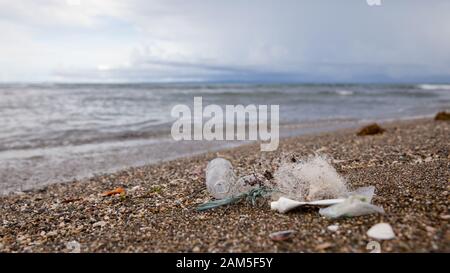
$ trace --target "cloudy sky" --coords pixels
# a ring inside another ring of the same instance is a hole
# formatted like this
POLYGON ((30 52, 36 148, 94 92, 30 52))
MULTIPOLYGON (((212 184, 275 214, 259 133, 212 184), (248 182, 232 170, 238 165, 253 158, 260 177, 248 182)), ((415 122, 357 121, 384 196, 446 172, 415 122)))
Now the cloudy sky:
POLYGON ((74 82, 249 81, 348 82, 450 82, 450 0, 381 0, 381 6, 369 6, 366 0, 216 0, 16 0, 0 0, 0 82, 45 81, 74 82))

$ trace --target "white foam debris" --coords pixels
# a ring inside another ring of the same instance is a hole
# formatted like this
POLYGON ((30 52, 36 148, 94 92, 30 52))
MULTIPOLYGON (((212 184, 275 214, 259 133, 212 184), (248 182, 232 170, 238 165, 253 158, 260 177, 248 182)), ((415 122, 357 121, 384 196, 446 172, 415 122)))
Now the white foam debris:
POLYGON ((277 191, 281 192, 282 196, 299 201, 306 201, 337 198, 344 196, 347 192, 347 187, 345 181, 337 172, 334 167, 330 164, 328 159, 324 156, 316 155, 294 163, 283 163, 274 174, 275 188, 277 191))
POLYGON ((390 224, 386 223, 380 223, 373 226, 367 231, 367 235, 372 238, 379 240, 388 240, 393 239, 395 238, 395 234, 390 224))
POLYGON ((384 209, 380 207, 374 205, 367 202, 367 197, 359 195, 355 195, 347 198, 344 202, 325 208, 319 210, 319 214, 328 218, 334 219, 341 217, 351 217, 365 215, 375 213, 384 213, 384 209))

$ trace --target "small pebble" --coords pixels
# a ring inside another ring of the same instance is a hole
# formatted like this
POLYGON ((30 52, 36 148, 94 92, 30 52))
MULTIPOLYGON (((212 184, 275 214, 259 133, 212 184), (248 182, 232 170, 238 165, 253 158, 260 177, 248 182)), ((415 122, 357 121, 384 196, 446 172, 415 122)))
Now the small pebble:
POLYGON ((333 246, 333 244, 328 242, 326 242, 321 244, 320 244, 315 247, 316 251, 319 251, 327 249, 333 246))
POLYGON ((95 223, 94 222, 93 227, 103 227, 108 223, 104 221, 99 221, 95 223))
POLYGON ((337 225, 331 225, 327 227, 328 230, 332 232, 336 232, 338 230, 339 226, 337 225))
POLYGON ((285 241, 291 238, 292 236, 295 232, 294 230, 286 230, 284 231, 280 231, 272 233, 269 236, 271 240, 276 241, 285 241))
POLYGON ((58 232, 56 231, 51 231, 46 234, 48 237, 52 236, 56 236, 58 232))

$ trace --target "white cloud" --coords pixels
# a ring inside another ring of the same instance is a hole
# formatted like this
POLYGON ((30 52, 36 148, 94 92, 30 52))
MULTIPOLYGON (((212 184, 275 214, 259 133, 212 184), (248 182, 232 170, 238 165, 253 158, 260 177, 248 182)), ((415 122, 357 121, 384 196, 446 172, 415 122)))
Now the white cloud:
MULTIPOLYGON (((330 81, 363 80, 378 79, 405 80, 426 78, 435 79, 450 78, 450 19, 447 15, 450 11, 450 3, 444 0, 426 1, 411 0, 383 1, 381 6, 369 7, 364 0, 342 1, 274 1, 265 0, 191 1, 156 1, 82 0, 58 1, 46 0, 42 1, 0 1, 0 29, 5 31, 0 40, 0 57, 16 67, 18 72, 28 69, 43 78, 75 81, 84 79, 99 80, 165 80, 249 78, 257 80, 261 78, 321 79, 330 81), (35 66, 21 65, 27 60, 32 60, 35 66)), ((8 71, 0 68, 0 76, 8 71)), ((18 76, 22 81, 28 78, 18 76)), ((7 79, 12 76, 2 76, 7 79)))
POLYGON ((120 17, 127 12, 127 6, 123 4, 126 1, 106 0, 44 0, 34 1, 30 0, 14 1, 0 0, 0 18, 5 21, 9 20, 15 23, 38 27, 52 27, 56 26, 73 27, 92 27, 100 23, 99 17, 105 16, 116 17, 120 17))

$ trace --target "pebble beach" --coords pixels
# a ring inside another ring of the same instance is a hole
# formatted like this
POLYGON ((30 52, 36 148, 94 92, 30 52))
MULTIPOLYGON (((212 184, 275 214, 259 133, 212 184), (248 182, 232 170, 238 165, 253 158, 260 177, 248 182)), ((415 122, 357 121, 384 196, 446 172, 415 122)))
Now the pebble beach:
POLYGON ((358 136, 356 129, 345 129, 332 132, 283 139, 275 152, 261 152, 257 143, 226 150, 178 159, 158 164, 126 169, 110 174, 101 174, 87 179, 51 185, 47 187, 0 197, 0 252, 70 252, 74 250, 69 243, 76 241, 80 252, 370 252, 368 245, 373 240, 366 233, 376 223, 390 223, 395 234, 395 239, 378 241, 381 252, 450 252, 449 205, 450 193, 450 122, 419 119, 379 124, 387 131, 378 135, 358 136), (333 166, 346 180, 350 189, 366 186, 374 186, 376 190, 372 203, 384 208, 386 214, 375 214, 339 219, 328 219, 319 215, 317 207, 303 207, 283 214, 270 210, 270 197, 259 199, 255 205, 244 201, 235 204, 201 212, 196 211, 197 206, 211 200, 205 186, 205 169, 208 162, 219 156, 231 161, 238 175, 272 173, 286 160, 298 159, 313 154, 324 154, 331 158, 333 166), (273 241, 269 234, 285 230, 294 230, 290 240, 273 241), (105 192, 123 187, 124 193, 105 196, 105 192))

